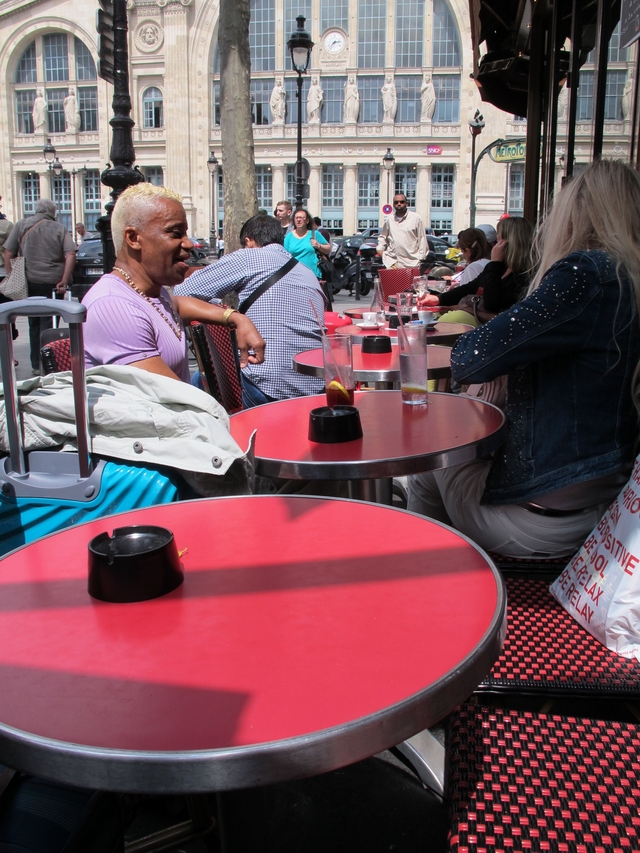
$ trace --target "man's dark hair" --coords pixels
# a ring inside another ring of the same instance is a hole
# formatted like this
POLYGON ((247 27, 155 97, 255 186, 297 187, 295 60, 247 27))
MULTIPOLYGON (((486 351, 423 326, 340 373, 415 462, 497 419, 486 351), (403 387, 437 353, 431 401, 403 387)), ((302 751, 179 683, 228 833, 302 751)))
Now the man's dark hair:
POLYGON ((244 247, 244 243, 246 238, 254 240, 258 247, 263 247, 269 244, 274 243, 282 245, 284 242, 284 235, 282 225, 278 220, 271 216, 262 214, 258 214, 247 220, 242 227, 239 237, 241 246, 244 247))

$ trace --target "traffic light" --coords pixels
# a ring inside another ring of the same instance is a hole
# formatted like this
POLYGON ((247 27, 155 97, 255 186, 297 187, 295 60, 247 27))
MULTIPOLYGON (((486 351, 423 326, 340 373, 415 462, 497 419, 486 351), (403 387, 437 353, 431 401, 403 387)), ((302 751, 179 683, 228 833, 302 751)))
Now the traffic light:
POLYGON ((99 35, 98 42, 99 63, 98 64, 98 75, 109 83, 114 84, 114 11, 113 0, 98 0, 100 7, 96 13, 96 28, 99 35))

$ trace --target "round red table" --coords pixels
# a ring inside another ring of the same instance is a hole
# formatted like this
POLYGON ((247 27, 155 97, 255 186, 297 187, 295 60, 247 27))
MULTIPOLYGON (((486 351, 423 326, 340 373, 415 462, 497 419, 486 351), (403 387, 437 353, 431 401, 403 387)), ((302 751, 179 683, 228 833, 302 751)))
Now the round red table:
MULTIPOLYGON (((438 323, 432 328, 427 329, 427 343, 448 346, 452 346, 459 337, 466 332, 473 331, 473 327, 464 324, 450 323, 438 323)), ((388 328, 388 326, 375 329, 365 329, 357 325, 342 326, 336 329, 336 335, 351 335, 354 343, 361 343, 364 337, 372 335, 383 335, 391 337, 393 344, 397 343, 397 330, 388 328)))
POLYGON ((0 763, 59 782, 106 790, 151 793, 201 792, 249 787, 322 773, 355 762, 396 744, 442 718, 473 691, 497 659, 505 629, 505 593, 497 571, 478 548, 451 529, 404 511, 351 501, 318 498, 257 496, 212 499, 158 506, 79 525, 25 546, 0 560, 0 763), (96 601, 87 594, 87 544, 94 535, 131 523, 162 525, 173 530, 185 570, 184 584, 170 594, 144 603, 115 604, 96 601))
MULTIPOLYGON (((353 344, 352 350, 354 379, 359 382, 391 383, 400 381, 399 356, 398 347, 392 347, 392 353, 362 353, 362 344, 353 344)), ((447 347, 429 345, 427 353, 428 373, 429 379, 439 379, 451 377, 450 355, 452 351, 447 347)), ((322 349, 312 349, 297 354, 293 359, 293 369, 302 374, 324 378, 324 365, 322 349)))
MULTIPOLYGON (((385 479, 453 466, 488 454, 502 444, 505 419, 502 411, 496 407, 470 397, 441 393, 430 393, 427 406, 403 405, 400 391, 370 391, 355 392, 355 403, 360 413, 363 435, 359 440, 335 444, 314 443, 308 439, 309 414, 312 409, 327 404, 325 395, 304 396, 271 403, 244 410, 230 417, 230 433, 241 447, 247 447, 253 433, 256 429, 255 450, 257 473, 265 476, 292 479, 353 481, 351 496, 375 501, 375 480, 385 479)), ((390 486, 384 499, 390 502, 390 486)))

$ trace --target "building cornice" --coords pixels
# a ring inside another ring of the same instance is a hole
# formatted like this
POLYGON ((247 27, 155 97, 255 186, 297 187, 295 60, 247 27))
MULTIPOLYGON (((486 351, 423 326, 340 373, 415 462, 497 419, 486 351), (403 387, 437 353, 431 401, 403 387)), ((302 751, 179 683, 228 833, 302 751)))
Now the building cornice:
POLYGON ((50 2, 50 0, 3 0, 0 3, 0 18, 7 17, 20 13, 25 10, 50 2))

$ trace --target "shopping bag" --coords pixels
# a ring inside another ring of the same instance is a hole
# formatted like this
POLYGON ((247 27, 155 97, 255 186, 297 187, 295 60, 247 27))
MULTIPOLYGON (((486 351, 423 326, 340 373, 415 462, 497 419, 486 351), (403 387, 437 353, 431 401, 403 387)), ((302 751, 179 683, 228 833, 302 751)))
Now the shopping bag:
POLYGON ((576 555, 550 588, 550 592, 558 601, 584 628, 609 649, 625 657, 640 660, 640 455, 636 460, 630 480, 599 522, 576 555))
POLYGON ((28 298, 28 288, 25 271, 25 258, 22 256, 18 256, 12 259, 12 267, 11 274, 4 279, 0 284, 0 293, 11 300, 19 300, 28 298))

